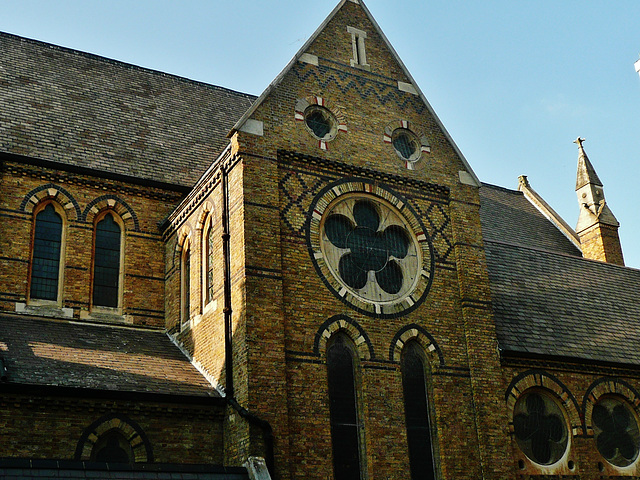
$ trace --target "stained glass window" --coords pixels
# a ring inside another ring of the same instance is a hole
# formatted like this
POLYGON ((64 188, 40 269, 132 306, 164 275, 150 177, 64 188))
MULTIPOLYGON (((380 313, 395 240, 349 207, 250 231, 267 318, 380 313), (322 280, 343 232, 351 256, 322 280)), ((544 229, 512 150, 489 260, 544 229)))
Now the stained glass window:
POLYGON ((434 468, 431 444, 431 432, 429 420, 428 401, 426 388, 425 367, 421 353, 420 346, 413 340, 404 347, 401 365, 407 435, 411 475, 411 479, 434 479, 434 468))
POLYGON ((592 419, 596 443, 598 450, 605 459, 614 465, 624 467, 633 463, 638 455, 638 447, 640 440, 640 434, 636 417, 627 404, 620 399, 613 397, 604 397, 593 407, 592 419))
POLYGON ((347 342, 349 342, 345 335, 339 333, 330 345, 327 352, 327 365, 330 405, 331 435, 333 448, 334 476, 335 480, 360 480, 360 430, 361 426, 358 419, 353 353, 347 342))
POLYGON ((308 128, 315 137, 321 140, 329 141, 334 138, 337 128, 337 122, 332 113, 326 108, 316 105, 312 105, 306 109, 304 115, 305 123, 308 128))
POLYGON ((60 268, 60 259, 62 236, 62 218, 49 203, 44 209, 37 214, 35 222, 33 253, 31 274, 30 297, 34 299, 57 300, 60 268))
POLYGON ((536 391, 522 395, 516 402, 513 421, 515 437, 520 448, 526 456, 536 463, 543 465, 550 465, 561 459, 565 452, 568 444, 567 428, 565 418, 560 407, 549 395, 536 391))
POLYGON ((109 212, 96 226, 95 241, 94 264, 93 295, 93 305, 97 306, 112 307, 118 307, 119 299, 120 266, 121 244, 121 228, 109 212))
POLYGON ((413 162, 419 160, 421 153, 421 143, 415 134, 411 130, 404 128, 398 128, 392 132, 392 144, 398 156, 407 161, 413 162))

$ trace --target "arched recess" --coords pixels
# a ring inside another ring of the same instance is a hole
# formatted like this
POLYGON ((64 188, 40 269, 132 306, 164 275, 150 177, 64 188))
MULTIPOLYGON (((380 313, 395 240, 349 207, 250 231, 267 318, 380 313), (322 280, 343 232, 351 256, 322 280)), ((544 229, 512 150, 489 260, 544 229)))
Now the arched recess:
POLYGON ((345 315, 336 315, 326 320, 316 333, 314 344, 314 351, 316 354, 325 357, 327 349, 327 343, 333 334, 339 331, 343 331, 351 338, 358 353, 358 357, 363 360, 368 360, 375 358, 372 344, 367 334, 357 322, 345 315))
POLYGON ((117 213, 125 224, 127 230, 139 232, 140 231, 139 222, 136 214, 134 211, 125 201, 114 195, 104 195, 92 200, 87 206, 82 215, 82 219, 89 223, 93 223, 95 216, 105 209, 110 209, 117 213))
POLYGON ((624 398, 633 408, 640 418, 640 393, 626 381, 611 377, 606 377, 594 381, 587 390, 584 396, 582 404, 582 412, 585 423, 586 436, 593 436, 594 432, 592 419, 593 409, 602 395, 616 395, 624 398))
POLYGON ((62 187, 49 183, 36 188, 30 191, 23 199, 20 205, 20 210, 30 214, 34 212, 35 207, 45 201, 51 200, 60 205, 61 209, 64 213, 64 217, 68 220, 77 220, 81 218, 81 210, 76 200, 67 190, 62 187))
POLYGON ((436 366, 441 367, 445 366, 444 356, 439 346, 433 336, 422 327, 416 324, 410 324, 400 329, 394 337, 390 345, 389 352, 389 360, 396 363, 400 362, 403 348, 406 343, 412 340, 416 340, 423 349, 432 367, 436 366))
POLYGON ((115 431, 127 440, 133 454, 133 462, 138 463, 148 463, 154 461, 153 453, 150 441, 142 429, 136 422, 121 414, 108 414, 98 419, 85 429, 78 442, 74 456, 74 460, 90 461, 94 446, 106 435, 115 431))
POLYGON ((566 386, 554 376, 542 370, 529 370, 518 375, 511 381, 505 393, 505 399, 507 406, 507 413, 510 433, 513 433, 514 429, 513 423, 514 415, 514 409, 517 401, 526 390, 537 387, 548 390, 555 394, 564 407, 569 418, 571 432, 573 436, 578 436, 583 435, 584 430, 580 415, 579 405, 574 396, 566 386))

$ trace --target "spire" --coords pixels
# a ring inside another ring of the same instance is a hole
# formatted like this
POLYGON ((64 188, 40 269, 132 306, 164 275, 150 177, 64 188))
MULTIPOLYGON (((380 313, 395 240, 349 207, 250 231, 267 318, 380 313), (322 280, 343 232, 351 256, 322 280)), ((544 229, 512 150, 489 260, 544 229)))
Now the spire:
POLYGON ((575 231, 579 235, 583 257, 617 264, 624 265, 621 247, 617 231, 620 225, 606 203, 604 195, 603 184, 599 178, 584 149, 583 145, 584 139, 579 137, 573 142, 578 145, 579 155, 577 172, 576 189, 580 210, 578 222, 575 231))
POLYGON ((577 176, 576 187, 576 191, 582 187, 590 183, 594 185, 602 186, 603 185, 596 173, 594 168, 589 160, 582 144, 586 139, 578 137, 573 143, 577 143, 579 150, 579 154, 577 176))

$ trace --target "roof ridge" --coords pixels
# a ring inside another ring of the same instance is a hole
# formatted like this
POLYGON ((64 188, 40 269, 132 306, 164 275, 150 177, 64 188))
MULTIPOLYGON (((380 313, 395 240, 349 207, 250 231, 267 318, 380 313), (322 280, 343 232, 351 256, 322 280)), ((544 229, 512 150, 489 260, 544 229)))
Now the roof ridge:
POLYGON ((494 189, 518 195, 523 195, 523 192, 505 187, 485 182, 481 182, 481 187, 485 187, 494 189))
POLYGON ((115 66, 141 71, 152 74, 208 88, 225 91, 247 97, 255 99, 257 95, 235 90, 225 87, 165 72, 146 67, 141 66, 115 59, 92 53, 74 49, 74 48, 62 46, 51 43, 6 32, 0 31, 0 37, 10 38, 24 42, 76 55, 114 65, 115 66))

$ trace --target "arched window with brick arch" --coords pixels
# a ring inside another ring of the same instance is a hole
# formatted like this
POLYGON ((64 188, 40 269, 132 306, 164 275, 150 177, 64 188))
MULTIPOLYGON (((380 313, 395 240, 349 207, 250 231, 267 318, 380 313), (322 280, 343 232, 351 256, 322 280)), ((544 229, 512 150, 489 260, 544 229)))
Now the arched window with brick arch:
POLYGON ((360 480, 364 455, 362 451, 363 441, 363 428, 358 401, 358 382, 355 346, 347 334, 338 331, 331 339, 328 345, 326 359, 329 391, 331 434, 333 450, 334 479, 339 480, 360 480))
POLYGON ((92 303, 93 307, 121 308, 123 267, 123 236, 124 226, 122 221, 118 215, 108 210, 95 217, 93 268, 92 303))
POLYGON ((205 281, 204 296, 205 301, 204 302, 205 306, 209 304, 213 299, 214 291, 214 247, 215 243, 213 223, 211 215, 210 215, 206 224, 204 239, 204 247, 203 251, 204 259, 203 263, 204 267, 204 277, 205 281))
POLYGON ((30 300, 39 300, 59 302, 61 297, 62 281, 64 268, 62 260, 64 258, 65 216, 57 203, 50 201, 43 203, 34 209, 33 244, 31 262, 29 296, 30 300))
POLYGON ((404 403, 411 476, 412 479, 435 479, 435 474, 432 443, 432 432, 430 418, 427 383, 427 373, 428 364, 423 350, 417 340, 411 340, 402 348, 401 367, 404 403))
POLYGON ((186 239, 182 247, 180 267, 181 297, 180 322, 181 330, 188 328, 190 324, 191 310, 191 251, 189 239, 186 239))

